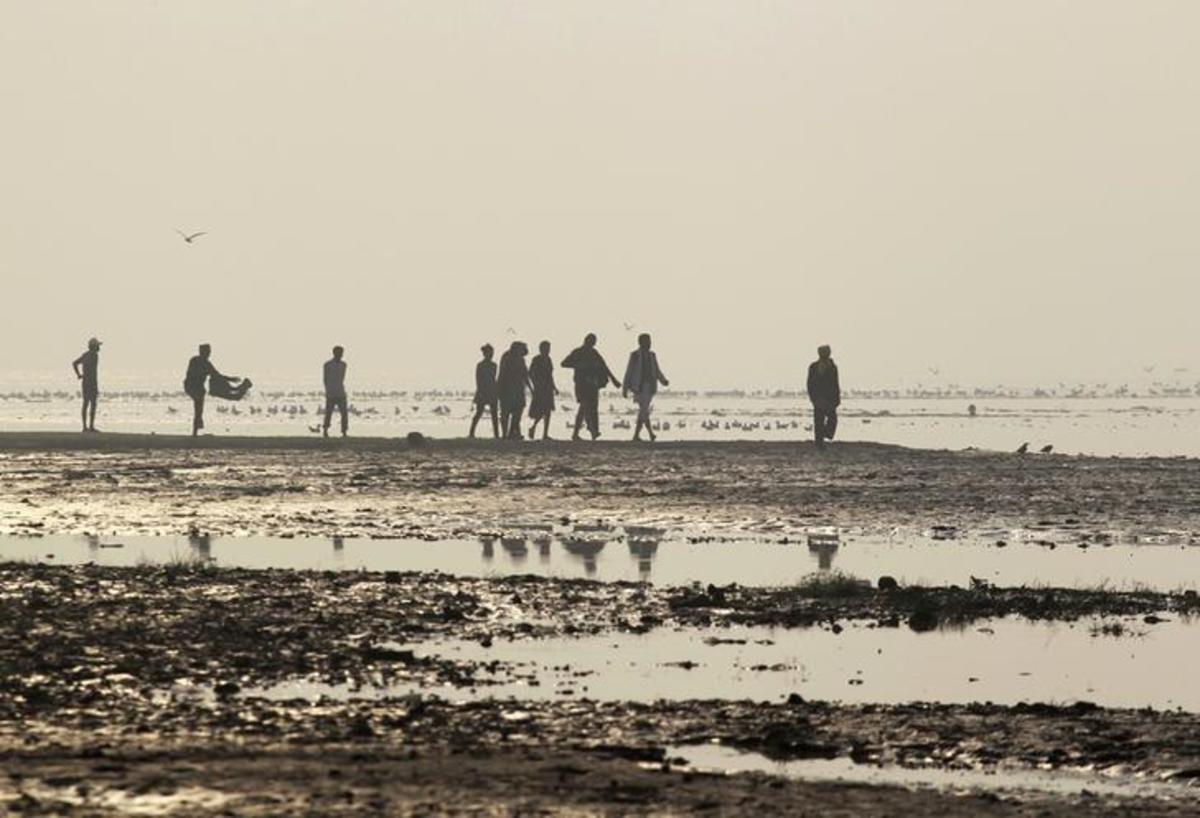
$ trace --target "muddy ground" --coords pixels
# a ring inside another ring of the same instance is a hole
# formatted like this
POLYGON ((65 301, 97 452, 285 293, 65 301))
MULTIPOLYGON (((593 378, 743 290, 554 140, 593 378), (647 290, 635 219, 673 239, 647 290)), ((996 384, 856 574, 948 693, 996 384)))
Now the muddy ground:
MULTIPOLYGON (((1067 620, 1096 614, 1191 616, 1198 604, 1193 594, 979 588, 881 589, 851 583, 771 589, 708 586, 679 588, 524 577, 467 580, 438 574, 221 570, 190 564, 117 568, 24 564, 0 565, 0 803, 14 813, 104 815, 150 810, 179 815, 374 814, 1065 815, 1191 815, 1198 802, 1182 784, 1200 778, 1200 714, 1106 709, 1089 705, 845 705, 804 700, 634 703, 454 701, 417 696, 309 702, 261 699, 256 688, 300 676, 353 686, 400 680, 431 686, 485 684, 486 663, 416 655, 406 646, 450 635, 480 640, 647 630, 675 626, 755 624, 834 627, 840 622, 920 629, 1004 615, 1067 620), (1088 769, 1174 782, 1172 795, 1159 797, 912 791, 889 787, 788 781, 763 775, 713 776, 671 764, 666 747, 714 741, 781 759, 847 757, 859 762, 934 768, 1088 769)), ((512 525, 586 521, 614 526, 642 523, 687 536, 797 537, 809 525, 1004 527, 1055 525, 1102 533, 1168 529, 1195 538, 1200 529, 1200 463, 1188 460, 1120 460, 915 451, 866 444, 819 451, 801 444, 682 444, 659 447, 354 442, 347 447, 304 442, 0 435, 0 533, 249 533, 304 536, 478 536, 512 525)))
POLYGON ((1172 529, 1200 543, 1200 460, 1096 458, 914 450, 875 444, 844 444, 820 450, 807 443, 663 443, 652 445, 434 441, 420 447, 385 439, 322 442, 316 439, 202 438, 200 442, 164 436, 0 434, 0 533, 69 532, 179 534, 194 528, 211 535, 245 534, 363 537, 475 537, 517 524, 546 525, 572 520, 614 525, 641 524, 665 527, 669 536, 793 538, 815 524, 887 530, 895 526, 1026 527, 1047 523, 1106 533, 1172 529))
MULTIPOLYGON (((669 764, 665 747, 716 741, 781 759, 849 757, 860 763, 943 768, 1092 769, 1182 783, 1200 776, 1200 714, 1104 709, 1091 705, 844 705, 793 698, 781 705, 744 701, 652 703, 453 701, 422 696, 278 701, 259 697, 255 689, 282 680, 313 677, 354 687, 405 681, 443 690, 485 685, 491 662, 418 656, 393 644, 411 645, 453 634, 478 639, 633 630, 687 623, 701 612, 706 623, 733 624, 742 612, 790 611, 811 605, 814 617, 899 617, 923 594, 940 600, 946 589, 882 592, 850 587, 782 591, 731 588, 686 589, 528 577, 468 580, 417 573, 249 571, 182 565, 132 568, 0 565, 0 756, 9 779, 0 789, 10 809, 35 814, 106 814, 159 797, 180 814, 385 814, 389 812, 499 814, 759 813, 1056 815, 1072 813, 1182 815, 1197 804, 1182 787, 1173 799, 993 794, 950 795, 882 787, 785 782, 757 775, 726 781, 669 764)), ((1034 602, 1049 594, 1062 598, 1053 612, 1070 617, 1106 604, 1105 610, 1177 612, 1195 599, 1162 594, 977 589, 957 593, 989 599, 988 612, 1011 602, 1045 616, 1034 602)))

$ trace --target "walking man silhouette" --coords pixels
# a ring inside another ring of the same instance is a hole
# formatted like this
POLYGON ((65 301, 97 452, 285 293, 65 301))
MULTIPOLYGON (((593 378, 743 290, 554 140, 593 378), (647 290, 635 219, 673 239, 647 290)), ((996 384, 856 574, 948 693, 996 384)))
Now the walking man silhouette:
POLYGON ((343 361, 344 349, 341 345, 333 346, 332 353, 333 357, 323 364, 323 377, 326 400, 323 427, 323 436, 327 438, 333 413, 336 407, 340 412, 341 430, 342 437, 346 437, 348 432, 348 409, 347 394, 345 388, 345 377, 348 365, 343 361))
POLYGON ((481 348, 483 359, 477 364, 475 372, 476 389, 474 400, 476 410, 470 425, 469 437, 474 439, 477 425, 485 411, 490 411, 494 437, 500 438, 498 414, 497 365, 494 361, 494 349, 490 343, 485 343, 481 348))
POLYGON ((98 358, 102 342, 94 337, 87 342, 87 350, 71 364, 77 377, 81 381, 82 403, 81 413, 82 425, 82 433, 96 433, 95 416, 97 407, 99 391, 98 386, 98 358))
POLYGON ((207 384, 207 393, 219 398, 230 400, 241 400, 252 385, 250 380, 221 374, 210 361, 211 346, 206 343, 199 346, 197 355, 192 357, 189 361, 183 385, 185 393, 192 398, 194 406, 193 428, 192 437, 198 436, 200 429, 204 428, 203 414, 207 384), (241 382, 234 387, 234 382, 241 382))
POLYGON ((627 398, 631 392, 638 406, 638 414, 633 439, 639 442, 641 432, 644 427, 652 442, 657 439, 651 427, 651 405, 659 384, 669 387, 669 383, 659 367, 656 355, 651 349, 652 339, 648 333, 641 333, 638 338, 638 349, 630 354, 622 386, 622 396, 627 398))
POLYGON ((831 349, 829 345, 823 345, 818 348, 818 359, 809 366, 807 381, 807 393, 813 406, 813 426, 815 442, 819 446, 823 446, 825 441, 833 439, 837 428, 837 410, 841 399, 838 369, 831 356, 831 349))
POLYGON ((600 436, 598 412, 599 391, 610 382, 616 388, 622 385, 613 374, 596 348, 597 336, 591 332, 585 337, 583 345, 573 350, 562 362, 561 366, 574 370, 575 395, 578 405, 572 440, 579 440, 581 427, 585 422, 593 440, 600 436))

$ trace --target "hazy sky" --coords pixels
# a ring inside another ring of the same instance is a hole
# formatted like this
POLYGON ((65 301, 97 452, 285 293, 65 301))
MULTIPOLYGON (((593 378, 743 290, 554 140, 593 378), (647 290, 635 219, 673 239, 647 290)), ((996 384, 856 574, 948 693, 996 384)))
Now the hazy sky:
POLYGON ((72 387, 68 365, 91 333, 105 338, 104 379, 159 371, 173 388, 197 342, 213 342, 218 367, 265 384, 317 376, 332 343, 345 343, 353 380, 468 387, 480 342, 552 339, 558 359, 590 329, 615 369, 634 342, 623 321, 654 332, 663 367, 678 387, 797 385, 817 343, 831 342, 848 384, 1128 379, 1144 365, 1200 368, 1200 2, 873 0, 826 2, 547 0, 543 2, 212 0, 25 2, 0 2, 0 234, 0 387, 17 372, 59 370, 72 387), (189 247, 174 229, 211 231, 189 247))

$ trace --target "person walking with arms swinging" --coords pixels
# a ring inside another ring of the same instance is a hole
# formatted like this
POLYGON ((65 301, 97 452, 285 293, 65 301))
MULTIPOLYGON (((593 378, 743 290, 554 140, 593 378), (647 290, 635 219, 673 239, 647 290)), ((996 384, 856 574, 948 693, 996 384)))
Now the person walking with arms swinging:
POLYGON ((656 355, 651 349, 652 339, 648 333, 641 333, 638 338, 638 348, 630 354, 622 386, 622 397, 628 397, 631 392, 638 406, 637 420, 633 440, 640 441, 643 427, 649 436, 652 443, 657 439, 651 425, 651 406, 659 385, 669 386, 669 382, 659 367, 656 355))

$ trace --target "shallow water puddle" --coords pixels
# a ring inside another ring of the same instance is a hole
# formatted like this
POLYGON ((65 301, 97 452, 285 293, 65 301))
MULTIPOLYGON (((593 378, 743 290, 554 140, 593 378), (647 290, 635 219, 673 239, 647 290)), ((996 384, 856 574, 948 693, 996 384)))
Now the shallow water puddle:
POLYGON ((0 560, 25 560, 59 564, 96 564, 122 566, 199 560, 224 567, 326 570, 369 570, 438 571, 457 576, 497 576, 526 574, 607 581, 647 581, 665 585, 684 585, 692 582, 765 586, 791 583, 815 571, 836 570, 871 580, 889 574, 904 584, 968 586, 973 576, 999 586, 1044 585, 1067 587, 1141 588, 1168 591, 1200 587, 1200 548, 1177 544, 1070 544, 1023 532, 1007 541, 996 536, 953 539, 940 529, 935 536, 812 536, 804 542, 784 544, 749 541, 716 543, 660 542, 634 529, 617 539, 611 530, 445 541, 256 537, 100 537, 81 535, 34 537, 0 537, 0 560))
POLYGON ((731 774, 753 772, 800 780, 901 786, 909 788, 928 788, 953 791, 996 791, 1033 792, 1060 795, 1080 795, 1086 792, 1103 796, 1195 799, 1196 789, 1183 782, 1162 781, 1130 776, 1111 776, 1089 771, 1047 771, 1011 768, 996 768, 959 770, 911 768, 858 764, 848 758, 775 761, 759 753, 747 752, 716 744, 674 746, 667 749, 668 758, 693 770, 714 771, 731 774))
POLYGON ((489 647, 462 640, 413 646, 415 654, 477 663, 474 686, 430 689, 411 684, 361 688, 298 680, 244 693, 273 699, 368 698, 433 692, 454 699, 487 697, 550 701, 575 696, 607 701, 640 701, 703 699, 779 701, 794 693, 810 699, 884 703, 927 701, 954 703, 989 701, 996 703, 1089 701, 1105 707, 1148 707, 1200 711, 1200 688, 1193 683, 1200 673, 1200 653, 1194 650, 1200 627, 1176 620, 1149 625, 1137 620, 1097 619, 1071 623, 1036 623, 1010 617, 967 629, 916 633, 909 630, 852 626, 842 630, 753 628, 656 630, 642 635, 618 634, 572 639, 496 641, 489 647), (1127 635, 1105 635, 1119 622, 1127 635))
POLYGON ((110 810, 119 815, 158 816, 220 809, 233 800, 232 796, 216 790, 200 787, 167 787, 162 791, 135 792, 124 789, 89 785, 83 782, 76 786, 57 786, 26 780, 16 790, 8 790, 0 785, 0 799, 8 800, 13 812, 26 811, 38 814, 60 814, 60 807, 101 809, 106 815, 110 810))

